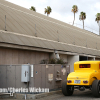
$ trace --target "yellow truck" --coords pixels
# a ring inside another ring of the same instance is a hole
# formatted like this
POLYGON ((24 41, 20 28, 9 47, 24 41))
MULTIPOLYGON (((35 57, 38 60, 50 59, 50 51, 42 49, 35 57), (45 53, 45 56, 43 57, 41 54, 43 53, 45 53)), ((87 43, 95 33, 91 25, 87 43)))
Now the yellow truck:
POLYGON ((90 89, 91 90, 93 95, 96 97, 100 97, 100 61, 77 61, 79 62, 75 62, 74 65, 74 72, 72 72, 68 75, 67 80, 65 80, 62 84, 62 93, 66 96, 71 96, 73 94, 74 90, 74 88, 78 88, 81 92, 82 91, 86 89, 90 89))

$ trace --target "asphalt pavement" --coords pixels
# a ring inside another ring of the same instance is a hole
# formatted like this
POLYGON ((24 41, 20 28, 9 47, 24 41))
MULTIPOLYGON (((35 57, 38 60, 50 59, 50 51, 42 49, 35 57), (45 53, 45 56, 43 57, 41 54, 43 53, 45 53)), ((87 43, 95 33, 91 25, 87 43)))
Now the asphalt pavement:
POLYGON ((65 96, 61 93, 56 94, 48 96, 43 98, 37 99, 38 100, 100 100, 100 98, 96 98, 93 96, 91 91, 89 90, 82 91, 76 90, 75 90, 72 96, 65 96))
MULTIPOLYGON (((65 96, 62 94, 62 92, 56 93, 44 97, 37 98, 35 100, 100 100, 100 98, 95 98, 92 94, 92 92, 90 90, 80 91, 79 90, 75 90, 72 96, 65 96)), ((21 99, 0 99, 0 100, 21 100, 21 99)), ((33 100, 33 99, 29 99, 29 100, 33 100)), ((25 100, 25 99, 22 99, 22 100, 25 100)), ((28 100, 28 99, 27 100, 28 100)))

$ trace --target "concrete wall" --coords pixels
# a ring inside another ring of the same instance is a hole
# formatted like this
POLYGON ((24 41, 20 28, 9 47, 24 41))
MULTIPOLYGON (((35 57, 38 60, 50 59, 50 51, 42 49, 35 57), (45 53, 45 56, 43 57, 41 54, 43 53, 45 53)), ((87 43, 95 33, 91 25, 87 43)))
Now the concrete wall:
POLYGON ((55 89, 60 88, 63 81, 67 79, 67 73, 69 73, 69 67, 68 69, 67 65, 63 66, 59 64, 47 64, 49 65, 41 64, 34 64, 33 67, 33 71, 31 70, 31 66, 29 65, 27 66, 30 66, 29 79, 30 79, 29 84, 29 86, 27 83, 23 82, 21 82, 21 75, 22 65, 0 65, 0 88, 6 88, 10 87, 19 88, 23 87, 24 88, 29 87, 44 88, 55 89), (33 74, 33 76, 30 75, 33 74))
POLYGON ((69 55, 67 56, 68 64, 70 67, 70 72, 73 72, 74 70, 74 62, 79 61, 79 55, 74 55, 76 56, 72 55, 69 55))
POLYGON ((45 59, 49 59, 49 53, 37 51, 24 50, 16 49, 1 48, 0 49, 0 64, 26 64, 28 63, 33 64, 38 64, 42 61, 41 60, 45 59))

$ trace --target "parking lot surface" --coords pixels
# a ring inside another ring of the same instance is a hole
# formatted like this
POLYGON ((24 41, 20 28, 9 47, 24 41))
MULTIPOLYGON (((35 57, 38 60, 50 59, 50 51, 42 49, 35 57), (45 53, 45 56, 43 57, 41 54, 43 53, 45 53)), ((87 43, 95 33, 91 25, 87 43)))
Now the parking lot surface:
MULTIPOLYGON (((65 96, 61 93, 63 92, 55 93, 53 94, 45 97, 41 97, 38 99, 39 98, 35 99, 25 99, 28 100, 100 100, 100 98, 96 98, 93 96, 91 91, 89 90, 82 91, 76 90, 75 90, 72 96, 65 96)), ((0 99, 1 100, 26 100, 24 99, 12 99, 8 98, 10 99, 0 99)))
POLYGON ((65 96, 61 93, 52 95, 38 99, 36 100, 100 100, 100 98, 96 98, 93 96, 91 91, 89 90, 82 91, 76 90, 75 90, 72 96, 65 96))

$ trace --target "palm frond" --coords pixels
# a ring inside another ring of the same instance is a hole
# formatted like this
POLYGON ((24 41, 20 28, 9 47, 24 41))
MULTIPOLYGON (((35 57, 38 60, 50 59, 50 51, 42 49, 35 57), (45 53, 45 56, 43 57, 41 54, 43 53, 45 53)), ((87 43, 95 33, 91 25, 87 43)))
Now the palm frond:
POLYGON ((47 6, 47 8, 45 8, 45 15, 47 12, 47 15, 51 13, 52 10, 50 6, 47 6))
POLYGON ((77 13, 78 12, 78 8, 77 5, 73 5, 72 7, 72 11, 73 13, 77 13))
POLYGON ((35 7, 33 6, 31 6, 30 10, 35 11, 36 11, 35 7))
POLYGON ((86 13, 84 12, 80 12, 79 19, 80 20, 85 20, 86 18, 86 13))
POLYGON ((98 24, 100 20, 100 13, 98 13, 97 12, 95 22, 96 20, 98 24))

